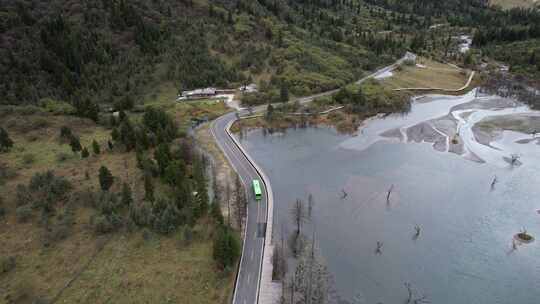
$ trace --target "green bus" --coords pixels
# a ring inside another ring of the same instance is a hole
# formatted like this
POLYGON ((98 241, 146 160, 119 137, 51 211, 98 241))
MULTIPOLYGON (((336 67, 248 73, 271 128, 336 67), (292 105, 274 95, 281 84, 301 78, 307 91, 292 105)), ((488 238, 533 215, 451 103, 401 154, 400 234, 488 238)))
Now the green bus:
POLYGON ((255 195, 256 200, 261 200, 262 198, 262 193, 259 180, 255 179, 254 181, 253 179, 253 188, 255 195))

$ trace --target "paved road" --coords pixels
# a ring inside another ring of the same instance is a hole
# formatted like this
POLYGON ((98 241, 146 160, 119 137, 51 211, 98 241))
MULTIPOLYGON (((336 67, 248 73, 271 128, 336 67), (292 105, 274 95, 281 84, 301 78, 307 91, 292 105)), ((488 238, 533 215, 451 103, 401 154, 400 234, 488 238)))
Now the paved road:
POLYGON ((247 224, 245 228, 246 237, 245 237, 242 257, 240 263, 240 270, 237 277, 234 295, 233 304, 252 304, 257 303, 261 270, 263 249, 267 215, 267 199, 266 190, 261 182, 262 189, 264 194, 262 200, 257 202, 254 197, 251 184, 254 179, 262 180, 262 179, 252 165, 229 136, 226 130, 227 126, 236 119, 236 113, 230 113, 216 119, 211 126, 211 130, 218 144, 239 176, 245 187, 248 191, 248 209, 247 224))
MULTIPOLYGON (((220 117, 213 122, 212 121, 211 130, 218 144, 241 179, 246 189, 248 189, 248 209, 247 224, 245 228, 246 237, 244 241, 243 251, 238 275, 234 292, 233 304, 254 304, 258 302, 259 288, 265 237, 265 233, 267 216, 267 199, 266 190, 262 183, 264 196, 260 202, 255 201, 253 191, 251 191, 251 184, 254 179, 263 180, 253 166, 236 144, 230 137, 226 130, 229 125, 237 119, 236 113, 229 113, 220 117)), ((393 70, 400 64, 415 55, 408 53, 403 57, 390 66, 380 69, 373 73, 355 82, 360 84, 369 79, 386 72, 393 70)), ((298 101, 302 104, 310 102, 317 98, 331 95, 340 90, 337 89, 305 97, 299 98, 292 102, 298 101)), ((253 108, 253 112, 258 112, 266 110, 266 105, 253 108)))

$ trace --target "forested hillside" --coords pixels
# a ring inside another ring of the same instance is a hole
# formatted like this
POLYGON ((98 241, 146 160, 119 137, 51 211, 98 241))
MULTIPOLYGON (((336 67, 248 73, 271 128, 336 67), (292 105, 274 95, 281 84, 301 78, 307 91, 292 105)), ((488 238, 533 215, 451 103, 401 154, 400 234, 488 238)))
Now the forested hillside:
MULTIPOLYGON (((475 33, 474 45, 483 49, 485 54, 500 60, 507 60, 528 75, 536 75, 534 70, 524 66, 525 61, 506 52, 494 53, 489 45, 521 42, 540 37, 540 15, 537 10, 517 9, 506 11, 491 7, 486 0, 456 0, 446 1, 424 0, 323 0, 311 1, 185 0, 127 1, 123 0, 79 1, 56 0, 52 1, 0 0, 0 104, 44 104, 43 97, 75 105, 80 116, 95 118, 99 105, 125 109, 142 102, 143 96, 163 82, 172 82, 179 90, 209 86, 233 87, 250 82, 257 82, 263 92, 254 102, 277 101, 284 87, 294 95, 303 95, 340 87, 359 77, 366 71, 390 62, 408 49, 418 53, 429 52, 447 58, 450 38, 462 29, 475 33), (446 30, 438 33, 430 29, 434 25, 447 25, 446 30)), ((536 42, 526 49, 533 66, 537 65, 536 42)))
POLYGON ((387 37, 382 41, 371 35, 358 35, 353 32, 359 28, 377 28, 376 18, 366 18, 370 24, 363 24, 363 7, 352 1, 336 6, 335 2, 317 1, 312 4, 265 1, 216 1, 209 3, 202 1, 65 1, 21 1, 1 0, 0 46, 0 104, 37 104, 44 96, 75 104, 81 113, 91 112, 95 104, 109 104, 121 108, 131 107, 148 88, 164 80, 175 81, 180 89, 208 86, 229 86, 241 84, 255 77, 263 79, 271 86, 285 81, 294 93, 301 94, 336 87, 352 80, 365 70, 388 61, 403 51, 403 45, 387 37))

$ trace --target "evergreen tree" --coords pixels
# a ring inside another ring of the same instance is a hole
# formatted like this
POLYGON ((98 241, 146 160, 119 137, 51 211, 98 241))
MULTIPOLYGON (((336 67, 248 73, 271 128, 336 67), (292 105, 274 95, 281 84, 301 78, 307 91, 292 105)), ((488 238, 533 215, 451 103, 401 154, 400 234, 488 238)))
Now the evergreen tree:
POLYGON ((226 227, 221 227, 216 234, 214 239, 213 250, 213 257, 217 264, 220 269, 227 269, 233 266, 240 254, 240 242, 234 235, 230 228, 226 227))
POLYGON ((68 126, 62 126, 60 130, 60 138, 68 140, 73 136, 72 131, 68 126))
POLYGON ((120 133, 118 129, 118 127, 117 129, 116 127, 112 129, 111 134, 111 138, 115 141, 121 140, 120 139, 120 133))
POLYGON ((82 150, 81 155, 82 158, 86 158, 90 156, 88 155, 90 155, 88 150, 85 146, 82 150))
POLYGON ((183 161, 179 161, 175 160, 177 161, 172 161, 170 162, 165 170, 164 177, 165 181, 170 185, 174 187, 177 186, 181 185, 184 179, 186 169, 184 164, 183 161))
POLYGON ((150 174, 145 174, 144 179, 145 196, 145 200, 150 201, 154 201, 154 186, 152 180, 152 178, 150 174))
POLYGON ((289 92, 288 88, 286 84, 282 84, 281 86, 280 95, 280 100, 281 102, 285 102, 289 101, 289 92))
POLYGON ((100 186, 103 191, 108 191, 112 185, 114 181, 114 178, 108 168, 104 166, 102 166, 99 171, 99 180, 100 186))
POLYGON ((93 140, 92 144, 93 152, 95 155, 99 155, 101 151, 100 150, 100 146, 96 140, 93 140))
POLYGON ((70 145, 73 152, 74 153, 76 153, 82 150, 82 146, 81 146, 79 138, 76 136, 72 135, 70 139, 70 145))
POLYGON ((207 184, 204 172, 204 167, 202 159, 196 162, 193 169, 194 173, 194 177, 196 184, 197 196, 196 201, 197 203, 194 209, 194 216, 197 218, 206 214, 207 214, 208 210, 209 199, 208 194, 207 184))
POLYGON ((222 213, 221 210, 219 202, 216 200, 215 199, 212 203, 211 208, 211 214, 212 216, 216 221, 219 225, 223 225, 224 221, 224 218, 222 213))
POLYGON ((126 206, 130 206, 132 203, 133 202, 132 191, 130 187, 127 183, 123 183, 121 198, 122 205, 126 206))
POLYGON ((154 153, 154 157, 158 165, 159 172, 161 176, 163 176, 167 167, 168 166, 171 159, 170 151, 169 148, 168 144, 164 143, 163 143, 159 145, 154 153))
POLYGON ((135 131, 129 119, 127 117, 122 120, 122 122, 120 126, 120 140, 124 145, 127 151, 130 151, 135 148, 136 144, 136 136, 135 131))
POLYGON ((0 127, 0 152, 7 152, 13 146, 13 142, 9 136, 8 132, 4 129, 4 128, 0 127))

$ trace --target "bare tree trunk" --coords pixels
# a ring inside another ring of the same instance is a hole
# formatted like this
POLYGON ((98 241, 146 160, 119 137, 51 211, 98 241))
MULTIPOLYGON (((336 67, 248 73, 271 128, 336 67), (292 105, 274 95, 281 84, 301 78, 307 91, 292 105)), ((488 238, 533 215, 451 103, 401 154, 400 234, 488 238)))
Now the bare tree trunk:
POLYGON ((386 201, 387 199, 387 204, 391 203, 390 202, 390 197, 394 187, 393 183, 388 191, 386 201))

